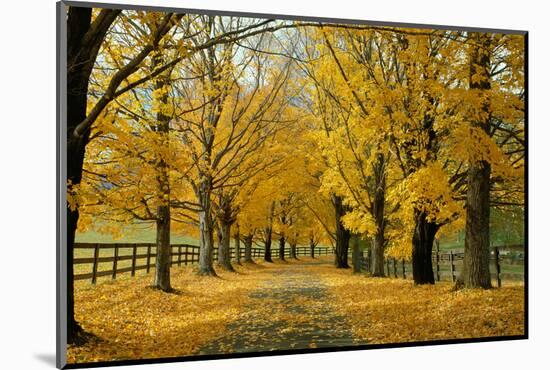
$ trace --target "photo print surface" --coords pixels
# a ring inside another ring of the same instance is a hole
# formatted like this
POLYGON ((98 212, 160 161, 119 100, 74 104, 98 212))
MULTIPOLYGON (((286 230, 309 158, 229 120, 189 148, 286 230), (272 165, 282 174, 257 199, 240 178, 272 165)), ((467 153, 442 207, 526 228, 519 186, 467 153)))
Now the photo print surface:
POLYGON ((66 257, 59 274, 66 283, 61 294, 61 350, 58 365, 67 367, 310 352, 526 338, 526 70, 526 32, 520 32, 201 11, 131 7, 66 2, 59 5, 61 130, 62 188, 60 254, 66 257))

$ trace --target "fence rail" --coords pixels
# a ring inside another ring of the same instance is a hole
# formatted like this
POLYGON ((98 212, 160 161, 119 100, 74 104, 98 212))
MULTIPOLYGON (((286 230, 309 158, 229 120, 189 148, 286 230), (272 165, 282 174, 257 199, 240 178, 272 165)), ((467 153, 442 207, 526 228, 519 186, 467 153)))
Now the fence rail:
MULTIPOLYGON (((523 253, 512 253, 518 251, 523 251, 523 245, 511 245, 509 246, 497 246, 491 247, 490 258, 490 271, 492 279, 495 279, 498 287, 502 287, 502 280, 523 280, 524 274, 523 268, 524 264, 524 257, 523 253)), ((453 250, 441 252, 436 248, 432 255, 432 259, 434 274, 434 281, 440 281, 447 280, 455 282, 461 270, 464 258, 464 254, 463 250, 453 250)), ((412 279, 412 267, 410 263, 404 260, 398 260, 394 258, 386 258, 384 262, 386 275, 390 277, 412 279)), ((369 271, 370 260, 368 254, 363 254, 362 259, 362 268, 369 271)))
MULTIPOLYGON (((90 279, 94 285, 98 278, 110 276, 113 280, 120 274, 130 273, 132 277, 139 271, 145 270, 146 274, 155 268, 156 254, 156 245, 152 243, 123 244, 117 243, 75 243, 75 257, 73 261, 75 268, 74 280, 85 280, 90 279), (82 257, 82 253, 89 256, 82 257)), ((513 253, 524 250, 522 245, 491 247, 491 275, 496 281, 498 287, 502 286, 502 280, 523 280, 524 273, 522 269, 524 264, 523 253, 513 253)), ((434 280, 439 281, 447 280, 455 282, 462 267, 464 256, 463 250, 453 250, 442 252, 437 248, 432 255, 432 260, 434 272, 434 280)), ((183 244, 172 244, 171 264, 180 266, 198 263, 199 257, 199 247, 195 245, 183 244)), ((412 267, 409 261, 386 258, 384 262, 387 276, 397 278, 412 279, 412 267)), ((331 247, 315 247, 315 256, 334 254, 331 247)), ((296 247, 296 256, 310 256, 310 247, 296 247)), ((252 258, 261 258, 264 254, 264 248, 252 247, 252 258)), ((369 271, 369 257, 365 250, 361 262, 363 270, 369 271)), ((273 248, 271 252, 272 258, 279 258, 279 248, 273 248)), ((231 259, 235 258, 235 247, 231 246, 231 259)), ((213 260, 217 259, 218 251, 216 247, 213 251, 213 260)), ((290 248, 285 248, 285 258, 290 256, 290 248)), ((240 257, 244 259, 244 248, 240 248, 240 257)))
MULTIPOLYGON (((75 267, 74 280, 90 280, 95 285, 97 278, 109 276, 114 280, 119 274, 130 273, 132 277, 139 271, 144 270, 148 274, 155 267, 156 255, 156 243, 138 243, 132 244, 110 243, 75 243, 75 257, 72 262, 75 267), (89 272, 81 272, 77 270, 84 270, 83 265, 91 265, 89 272), (87 252, 92 255, 84 257, 78 256, 87 252), (119 262, 123 262, 126 266, 122 266, 119 262)), ((195 245, 183 244, 172 244, 171 265, 188 265, 198 263, 199 259, 199 247, 195 245)), ((332 249, 328 247, 315 247, 315 256, 332 254, 332 249)), ((296 256, 310 256, 310 247, 296 247, 296 256)), ((252 258, 264 257, 264 248, 252 247, 252 258)), ((272 258, 279 258, 279 252, 277 247, 271 250, 272 258)), ((235 248, 231 246, 231 259, 236 257, 235 248)), ((218 251, 216 247, 213 251, 213 260, 217 259, 218 251)), ((285 248, 285 257, 290 257, 290 248, 285 248)), ((240 257, 244 258, 244 248, 240 248, 240 257)))

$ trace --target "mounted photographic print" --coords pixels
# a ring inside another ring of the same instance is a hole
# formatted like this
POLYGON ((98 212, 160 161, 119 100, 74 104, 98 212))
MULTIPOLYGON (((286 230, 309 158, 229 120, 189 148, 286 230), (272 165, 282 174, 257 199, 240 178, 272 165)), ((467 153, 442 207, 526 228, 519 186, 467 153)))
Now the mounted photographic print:
POLYGON ((168 8, 64 1, 58 4, 58 368, 66 368, 395 347, 527 338, 527 222, 526 203, 527 145, 526 32, 168 8))

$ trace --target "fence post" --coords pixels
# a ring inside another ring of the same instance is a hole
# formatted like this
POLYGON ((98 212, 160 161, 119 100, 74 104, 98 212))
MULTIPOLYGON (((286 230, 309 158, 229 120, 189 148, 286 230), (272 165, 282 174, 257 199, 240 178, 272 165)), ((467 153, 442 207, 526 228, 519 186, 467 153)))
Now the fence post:
POLYGON ((390 274, 389 259, 386 259, 386 265, 387 273, 388 277, 392 276, 390 274))
POLYGON ((112 271, 112 279, 116 279, 117 270, 118 252, 118 244, 115 244, 114 247, 114 255, 112 271))
POLYGON ((188 263, 188 247, 186 244, 184 247, 184 265, 187 265, 188 263))
POLYGON ((181 266, 181 245, 178 245, 178 266, 181 266))
POLYGON ((150 271, 150 267, 151 249, 151 244, 148 244, 147 248, 147 252, 146 269, 146 270, 147 275, 150 271))
POLYGON ((99 253, 99 244, 96 243, 94 247, 94 259, 92 269, 92 284, 96 284, 97 276, 98 263, 99 253))
POLYGON ((439 253, 439 240, 436 239, 435 243, 436 245, 436 280, 439 281, 440 281, 440 265, 439 260, 440 262, 439 253))
POLYGON ((406 260, 402 259, 402 273, 403 279, 406 279, 405 262, 405 261, 406 260))
POLYGON ((496 269, 497 285, 499 289, 501 286, 500 270, 501 270, 499 258, 499 248, 497 247, 495 247, 495 263, 496 269))
POLYGON ((132 265, 131 276, 135 276, 136 259, 137 251, 137 244, 134 244, 133 246, 132 261, 132 265))
POLYGON ((393 268, 394 276, 395 278, 399 277, 397 275, 397 267, 396 263, 397 263, 395 258, 393 258, 393 268))
POLYGON ((450 262, 451 276, 452 282, 455 282, 455 273, 454 258, 454 254, 452 249, 450 252, 450 262))

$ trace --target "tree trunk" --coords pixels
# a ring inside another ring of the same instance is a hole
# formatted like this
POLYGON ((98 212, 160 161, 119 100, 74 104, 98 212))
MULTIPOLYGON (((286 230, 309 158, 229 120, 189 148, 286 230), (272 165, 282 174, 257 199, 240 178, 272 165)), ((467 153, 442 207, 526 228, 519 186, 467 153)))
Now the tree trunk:
POLYGON ((67 257, 67 342, 70 344, 83 344, 86 340, 84 331, 77 321, 75 320, 74 311, 74 268, 73 264, 74 256, 74 240, 79 216, 78 209, 71 211, 67 206, 67 222, 68 226, 67 231, 67 246, 68 250, 67 257))
MULTIPOLYGON (((81 181, 86 146, 89 140, 90 130, 86 130, 81 136, 77 137, 73 133, 78 124, 86 118, 88 85, 91 72, 101 45, 107 31, 120 12, 120 10, 105 10, 104 17, 101 23, 91 31, 91 8, 75 7, 70 6, 68 11, 67 20, 67 115, 67 182, 73 185, 78 185, 81 181)), ((83 330, 74 317, 74 245, 79 216, 78 208, 71 210, 67 204, 67 343, 72 344, 83 344, 86 340, 86 336, 83 330)))
POLYGON ((352 261, 353 273, 360 273, 361 271, 361 266, 360 253, 361 253, 359 241, 359 236, 355 235, 352 239, 352 261))
POLYGON ((252 258, 252 250, 253 236, 251 235, 247 235, 244 237, 244 241, 245 249, 244 258, 245 262, 249 263, 253 263, 254 262, 252 258))
POLYGON ((415 226, 412 241, 413 246, 412 257, 413 279, 415 284, 435 284, 432 263, 432 250, 435 236, 439 227, 435 222, 428 221, 426 213, 422 211, 416 210, 414 212, 415 226))
POLYGON ((383 277, 385 276, 384 267, 384 250, 385 240, 383 234, 377 230, 377 231, 373 240, 373 247, 371 253, 371 272, 372 276, 383 277))
MULTIPOLYGON (((281 231, 281 235, 279 241, 279 260, 284 261, 285 261, 285 244, 286 240, 284 231, 281 231)), ((280 217, 280 222, 283 227, 287 224, 287 221, 286 214, 283 209, 282 215, 280 217)))
POLYGON ((170 280, 171 252, 170 235, 170 207, 167 205, 162 205, 157 208, 157 219, 156 224, 157 230, 156 243, 157 249, 156 253, 155 274, 154 287, 166 292, 172 291, 170 280))
POLYGON ((291 242, 293 243, 290 243, 290 257, 294 259, 297 259, 297 254, 296 248, 297 244, 295 242, 291 242))
POLYGON ((346 229, 342 223, 341 218, 346 214, 346 209, 342 202, 342 198, 338 196, 333 196, 332 198, 335 211, 336 230, 335 237, 336 235, 335 258, 335 266, 338 268, 349 268, 348 259, 349 242, 350 238, 350 232, 346 229))
POLYGON ((240 233, 238 225, 237 226, 237 230, 234 236, 235 248, 235 258, 236 264, 241 265, 241 258, 240 239, 240 233))
MULTIPOLYGON (((77 138, 72 134, 75 127, 86 117, 87 97, 88 84, 92 66, 88 64, 77 64, 71 68, 68 64, 67 81, 67 179, 70 184, 77 185, 81 182, 85 148, 89 140, 90 130, 86 131, 82 137, 77 138)), ((69 344, 80 344, 85 342, 84 331, 75 319, 74 312, 74 270, 73 266, 74 254, 74 244, 79 215, 78 207, 72 210, 67 206, 67 315, 67 340, 69 344)), ((91 9, 70 7, 67 23, 68 41, 67 49, 68 53, 67 59, 71 61, 71 52, 75 53, 79 51, 81 39, 89 28, 91 17, 91 9)))
POLYGON ((285 261, 285 238, 284 234, 282 234, 279 240, 279 258, 281 261, 285 261))
POLYGON ((211 212, 210 186, 207 178, 201 182, 201 189, 199 193, 199 200, 201 205, 201 209, 199 212, 199 265, 198 274, 201 275, 217 276, 213 267, 213 246, 214 242, 213 237, 213 222, 211 212))
POLYGON ((266 237, 264 249, 264 260, 267 262, 273 262, 271 254, 272 236, 272 228, 270 227, 265 228, 266 237))
POLYGON ((228 271, 234 271, 231 261, 230 239, 231 224, 220 220, 219 231, 219 235, 220 241, 218 251, 218 266, 228 271))
POLYGON ((482 288, 486 289, 491 288, 490 265, 490 227, 489 223, 490 217, 490 164, 484 161, 475 165, 470 165, 468 172, 468 187, 466 203, 466 216, 465 239, 463 268, 461 280, 465 287, 470 288, 482 288))
POLYGON ((219 261, 221 251, 220 250, 222 247, 222 236, 219 225, 220 224, 215 221, 213 221, 214 223, 214 227, 213 232, 215 236, 217 243, 217 257, 212 257, 218 260, 219 261))
MULTIPOLYGON (((203 132, 201 136, 201 142, 202 146, 199 162, 199 182, 198 197, 201 208, 199 212, 199 227, 200 237, 199 266, 198 275, 204 275, 217 276, 213 267, 213 258, 214 242, 213 237, 214 221, 212 218, 212 192, 213 188, 212 165, 212 154, 217 124, 221 113, 221 106, 223 102, 221 97, 217 97, 212 103, 206 115, 206 124, 201 126, 203 132)), ((205 68, 208 81, 214 85, 219 81, 219 75, 216 68, 214 47, 209 47, 206 49, 207 59, 205 68)))
MULTIPOLYGON (((463 269, 459 280, 468 288, 491 288, 490 263, 490 187, 491 167, 487 161, 474 159, 469 165, 467 174, 468 180, 468 187, 466 201, 466 216, 465 239, 463 269)), ((486 34, 474 34, 476 46, 471 46, 474 48, 470 62, 470 89, 485 91, 490 90, 490 56, 488 51, 491 44, 490 36, 486 34), (473 78, 475 74, 477 78, 473 78)), ((489 102, 487 99, 483 104, 482 109, 486 114, 486 121, 481 121, 472 122, 472 126, 483 130, 489 134, 490 121, 490 111, 489 102)))
MULTIPOLYGON (((157 246, 155 275, 154 286, 159 289, 166 292, 172 291, 170 280, 171 254, 170 233, 171 214, 170 213, 170 186, 168 174, 169 168, 163 157, 157 153, 158 158, 156 166, 157 178, 159 189, 160 206, 157 207, 157 237, 156 242, 157 246)), ((157 119, 156 124, 152 127, 158 136, 156 138, 159 142, 161 148, 167 148, 169 144, 170 118, 165 112, 165 106, 168 102, 168 93, 163 93, 158 102, 161 109, 157 112, 157 119)), ((169 72, 164 72, 157 77, 154 81, 155 90, 165 91, 170 82, 169 72)), ((152 59, 152 70, 163 63, 163 59, 161 53, 156 53, 152 59)))
POLYGON ((270 208, 268 219, 268 224, 266 228, 265 229, 265 239, 264 260, 267 262, 273 262, 272 259, 271 253, 272 237, 272 232, 273 220, 275 203, 273 202, 272 201, 270 208))
POLYGON ((384 269, 385 228, 385 214, 384 214, 386 182, 385 159, 382 154, 378 154, 376 164, 374 168, 374 176, 376 187, 374 191, 374 195, 372 205, 372 213, 377 229, 374 238, 372 257, 372 276, 377 276, 381 277, 385 276, 384 269))

